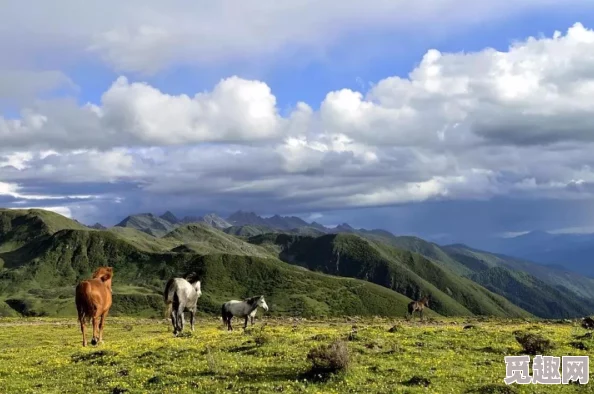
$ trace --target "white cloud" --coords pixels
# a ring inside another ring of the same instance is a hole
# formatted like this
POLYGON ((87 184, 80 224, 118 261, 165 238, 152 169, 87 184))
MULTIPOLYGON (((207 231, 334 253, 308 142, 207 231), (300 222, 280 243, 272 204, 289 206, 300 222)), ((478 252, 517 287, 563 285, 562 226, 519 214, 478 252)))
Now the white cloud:
POLYGON ((32 194, 34 193, 29 194, 20 192, 21 188, 18 184, 2 182, 0 182, 0 196, 8 196, 12 197, 16 199, 27 200, 48 200, 71 199, 90 199, 96 196, 88 195, 72 195, 58 196, 54 195, 32 194))
POLYGON ((211 91, 190 95, 169 95, 146 83, 130 82, 124 77, 118 78, 97 103, 81 106, 70 100, 47 101, 24 110, 21 119, 0 119, 0 177, 5 195, 23 199, 35 199, 25 186, 42 183, 39 196, 93 195, 97 193, 71 193, 73 183, 85 190, 105 188, 110 201, 121 197, 119 205, 135 208, 168 202, 190 207, 243 202, 276 210, 285 207, 314 211, 322 209, 384 205, 440 199, 485 199, 495 196, 570 198, 592 198, 594 194, 594 162, 592 158, 594 106, 588 98, 594 94, 594 32, 576 23, 565 35, 557 33, 551 38, 527 39, 502 52, 488 49, 474 53, 442 53, 430 49, 408 78, 392 77, 379 81, 366 95, 346 89, 329 92, 317 110, 301 101, 287 116, 280 116, 272 90, 263 82, 232 77, 222 80, 211 91))
POLYGON ((224 62, 252 60, 256 58, 277 56, 285 50, 293 51, 301 49, 310 56, 321 53, 350 35, 365 32, 399 32, 418 36, 430 34, 453 34, 475 25, 531 11, 569 9, 575 5, 590 6, 589 0, 567 0, 562 3, 552 0, 521 0, 513 2, 485 0, 479 2, 468 0, 433 0, 429 2, 413 2, 405 0, 351 0, 347 6, 336 0, 270 0, 174 1, 141 0, 88 2, 84 4, 74 0, 30 0, 2 6, 0 16, 0 53, 10 53, 0 61, 13 68, 34 63, 41 57, 47 65, 70 63, 84 56, 97 55, 120 72, 137 72, 149 73, 180 65, 211 65, 224 62))
POLYGON ((102 96, 101 106, 90 104, 78 108, 70 101, 47 102, 34 109, 23 110, 21 119, 11 120, 0 118, 0 135, 5 147, 22 147, 27 146, 62 149, 67 148, 87 148, 141 145, 174 145, 214 141, 224 142, 264 140, 276 137, 280 133, 283 120, 277 115, 276 100, 266 83, 233 77, 222 80, 210 93, 199 93, 191 97, 184 95, 174 96, 168 95, 144 83, 129 83, 125 77, 119 77, 102 96))

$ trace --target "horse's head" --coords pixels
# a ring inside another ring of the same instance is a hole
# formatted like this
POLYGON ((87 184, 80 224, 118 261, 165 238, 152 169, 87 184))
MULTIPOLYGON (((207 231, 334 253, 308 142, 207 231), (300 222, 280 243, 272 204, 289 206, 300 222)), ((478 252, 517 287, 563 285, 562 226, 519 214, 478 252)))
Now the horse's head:
POLYGON ((268 305, 267 305, 263 295, 262 295, 258 298, 257 305, 262 308, 266 311, 268 311, 269 310, 268 305))
POLYGON ((191 272, 185 276, 185 280, 189 282, 196 292, 197 292, 198 296, 201 296, 201 283, 199 279, 197 274, 195 272, 191 272))
POLYGON ((428 295, 424 297, 424 305, 428 307, 429 307, 430 296, 428 295))
POLYGON ((107 287, 111 289, 111 286, 113 274, 113 268, 111 267, 98 267, 91 277, 94 279, 99 279, 102 281, 101 282, 105 283, 107 287))
POLYGON ((198 297, 200 297, 202 293, 201 290, 201 282, 199 281, 194 282, 196 283, 192 283, 192 287, 196 290, 198 297))

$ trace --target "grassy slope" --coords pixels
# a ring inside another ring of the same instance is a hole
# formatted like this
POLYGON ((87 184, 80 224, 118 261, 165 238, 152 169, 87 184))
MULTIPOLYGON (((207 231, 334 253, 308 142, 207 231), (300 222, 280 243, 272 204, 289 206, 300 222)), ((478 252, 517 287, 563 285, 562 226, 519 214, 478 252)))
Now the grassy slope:
MULTIPOLYGON (((513 336, 516 330, 536 332, 551 340, 556 346, 551 355, 588 356, 588 351, 575 349, 570 343, 586 331, 573 324, 536 324, 532 322, 493 320, 448 320, 427 324, 381 319, 356 320, 357 332, 355 339, 347 342, 352 367, 345 375, 319 382, 304 377, 310 366, 306 356, 311 348, 349 337, 353 323, 341 320, 301 322, 269 319, 258 323, 245 334, 240 330, 229 332, 222 330, 221 323, 210 319, 199 319, 191 336, 174 339, 169 322, 134 318, 108 318, 105 328, 105 343, 98 347, 82 348, 80 332, 73 319, 41 319, 37 322, 20 322, 16 319, 0 319, 0 342, 3 346, 0 358, 0 393, 81 393, 86 392, 109 393, 123 392, 132 393, 226 393, 230 392, 277 393, 464 393, 469 394, 520 393, 565 394, 590 392, 594 373, 590 366, 590 384, 540 385, 506 385, 504 356, 521 354, 521 348, 513 336), (415 377, 427 379, 428 387, 413 384, 415 377), (395 322, 399 325, 397 332, 388 332, 395 322), (462 329, 469 322, 477 328, 462 329)), ((583 339, 583 344, 594 348, 594 339, 583 339)))
POLYGON ((191 223, 177 228, 163 237, 162 240, 175 241, 182 243, 190 249, 199 254, 224 253, 238 255, 244 255, 264 257, 270 257, 270 254, 264 249, 244 241, 236 237, 229 235, 206 224, 198 223, 191 223))
POLYGON ((444 251, 454 258, 465 261, 469 264, 475 264, 480 267, 481 263, 489 267, 505 267, 525 272, 545 282, 562 290, 568 290, 577 294, 578 296, 594 300, 594 279, 571 272, 562 270, 552 267, 525 261, 520 259, 495 254, 476 250, 462 245, 444 246, 444 251))
POLYGON ((405 251, 397 250, 386 245, 379 245, 352 234, 333 234, 315 238, 294 236, 284 234, 274 235, 270 234, 251 238, 251 242, 262 245, 275 245, 281 248, 279 257, 285 261, 323 272, 338 275, 363 279, 394 290, 415 299, 425 294, 431 294, 433 300, 431 307, 443 315, 467 314, 486 314, 498 316, 527 316, 526 312, 469 280, 455 275, 443 269, 420 255, 405 251))
POLYGON ((466 277, 484 286, 491 291, 502 296, 530 312, 542 317, 561 317, 586 315, 594 312, 594 279, 534 263, 472 249, 463 245, 440 246, 415 237, 397 237, 387 234, 382 236, 365 233, 365 237, 422 254, 437 264, 466 277))
MULTIPOLYGON (((73 299, 74 286, 79 280, 89 277, 94 268, 101 265, 114 266, 114 314, 159 315, 162 308, 161 290, 167 278, 195 270, 203 280, 203 294, 199 308, 204 312, 219 313, 220 304, 230 298, 244 297, 265 293, 272 313, 310 316, 331 315, 403 315, 409 299, 403 295, 363 281, 335 277, 307 271, 272 258, 229 254, 215 254, 216 248, 209 250, 210 254, 155 252, 158 246, 138 248, 140 240, 147 241, 136 233, 128 240, 129 232, 66 229, 33 241, 34 256, 15 267, 0 271, 0 298, 9 301, 10 305, 30 315, 49 314, 74 314, 73 299)), ((182 230, 167 239, 189 241, 189 233, 182 230)), ((212 242, 216 245, 217 237, 230 237, 211 228, 206 234, 215 238, 212 242)), ((235 247, 240 248, 246 245, 253 250, 260 249, 236 239, 235 247)), ((204 233, 202 227, 198 233, 204 237, 204 233)))
POLYGON ((137 215, 131 215, 118 224, 117 227, 132 228, 157 237, 163 236, 176 228, 177 226, 159 217, 149 214, 139 214, 137 215))
POLYGON ((17 250, 25 244, 33 239, 50 235, 62 229, 85 229, 84 226, 61 215, 49 211, 36 209, 24 210, 16 210, 0 208, 0 253, 5 253, 17 250))

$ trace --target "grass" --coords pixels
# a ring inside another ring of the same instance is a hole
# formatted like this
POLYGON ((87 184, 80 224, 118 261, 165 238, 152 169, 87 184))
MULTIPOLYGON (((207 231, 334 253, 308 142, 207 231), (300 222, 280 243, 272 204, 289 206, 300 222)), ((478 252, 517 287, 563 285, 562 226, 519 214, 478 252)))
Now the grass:
MULTIPOLYGON (((470 393, 506 392, 515 393, 587 393, 594 378, 591 371, 589 385, 521 385, 504 386, 505 369, 504 356, 520 354, 521 348, 514 336, 515 331, 535 332, 551 340, 556 346, 551 355, 588 355, 586 351, 570 346, 574 338, 585 333, 576 320, 569 323, 490 319, 443 319, 423 323, 392 319, 358 318, 315 320, 293 319, 263 319, 245 333, 240 329, 230 332, 223 330, 220 321, 214 318, 200 319, 196 325, 196 331, 174 339, 168 321, 131 318, 108 318, 105 330, 105 343, 95 347, 82 348, 80 333, 74 319, 39 318, 21 319, 0 319, 0 342, 4 348, 0 355, 0 393, 77 393, 82 392, 129 393, 218 392, 295 393, 470 393), (330 344, 337 340, 346 341, 349 354, 349 370, 320 380, 313 376, 307 356, 311 349, 330 344), (263 331, 267 335, 267 341, 256 341, 263 331), (476 326, 471 330, 462 328, 469 324, 476 326), (399 330, 388 332, 396 324, 399 330)), ((235 329, 241 326, 235 321, 235 329)))

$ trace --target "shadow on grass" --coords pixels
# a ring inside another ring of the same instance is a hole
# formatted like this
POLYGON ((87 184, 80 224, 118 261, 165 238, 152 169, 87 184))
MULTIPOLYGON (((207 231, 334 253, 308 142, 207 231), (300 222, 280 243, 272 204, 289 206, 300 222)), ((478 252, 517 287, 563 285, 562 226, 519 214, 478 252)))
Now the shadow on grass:
POLYGON ((243 371, 228 374, 220 371, 213 371, 209 370, 192 373, 193 377, 207 377, 222 381, 230 380, 237 377, 241 380, 242 384, 253 383, 279 383, 295 381, 301 381, 306 380, 313 383, 321 383, 326 382, 335 378, 339 378, 342 374, 320 373, 315 373, 311 371, 298 371, 276 367, 264 367, 254 371, 243 371))

